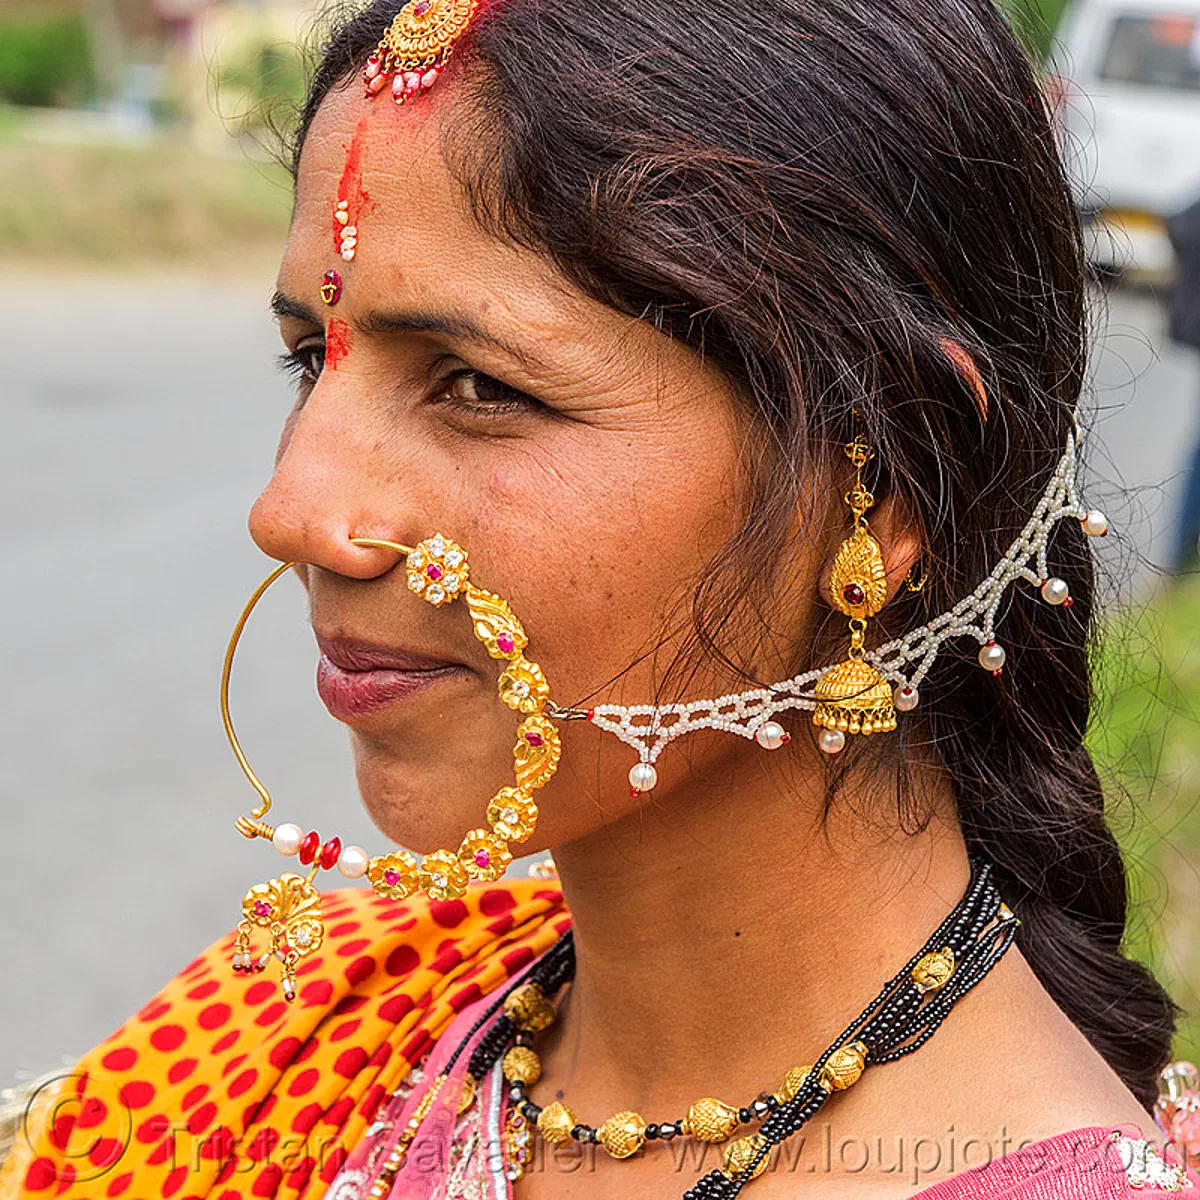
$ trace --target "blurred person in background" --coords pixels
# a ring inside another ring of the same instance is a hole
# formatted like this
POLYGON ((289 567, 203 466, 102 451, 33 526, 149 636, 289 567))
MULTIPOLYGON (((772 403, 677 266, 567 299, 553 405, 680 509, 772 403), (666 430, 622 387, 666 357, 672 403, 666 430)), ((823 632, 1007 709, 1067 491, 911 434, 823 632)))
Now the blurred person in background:
MULTIPOLYGON (((1170 220, 1168 229, 1177 261, 1177 273, 1168 303, 1168 333, 1173 341, 1200 351, 1200 199, 1195 204, 1170 220)), ((1197 443, 1186 471, 1186 482, 1178 520, 1177 533, 1171 568, 1177 576, 1193 571, 1200 562, 1200 434, 1197 443)))
POLYGON ((253 539, 306 585, 323 702, 350 729, 361 795, 383 836, 375 853, 295 824, 265 797, 238 829, 273 845, 286 871, 246 891, 238 928, 201 954, 34 1106, 0 1176, 0 1194, 66 1197, 332 1197, 336 1200, 629 1200, 651 1195, 1041 1200, 1194 1191, 1199 1182, 1153 1145, 1158 1076, 1169 1060, 1176 1011, 1157 979, 1124 954, 1128 880, 1088 748, 1095 538, 1108 526, 1076 493, 1077 407, 1086 374, 1086 270, 1079 226, 1033 68, 990 0, 768 0, 748 6, 677 0, 374 1, 334 27, 312 81, 295 145, 295 210, 274 304, 297 392, 270 481, 250 513, 253 539), (804 1159, 818 1128, 870 1147, 936 1143, 937 1163, 804 1159), (504 880, 514 855, 549 850, 558 872, 504 880), (336 873, 370 886, 317 892, 336 873))

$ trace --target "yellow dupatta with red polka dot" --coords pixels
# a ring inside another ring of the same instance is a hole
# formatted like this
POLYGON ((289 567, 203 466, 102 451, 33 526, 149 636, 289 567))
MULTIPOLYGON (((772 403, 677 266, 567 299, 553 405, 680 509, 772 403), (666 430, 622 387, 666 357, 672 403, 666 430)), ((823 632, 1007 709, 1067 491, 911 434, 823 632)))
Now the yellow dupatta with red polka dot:
POLYGON ((201 954, 129 1021, 36 1097, 18 1141, 0 1171, 0 1197, 79 1200, 191 1200, 251 1197, 313 1200, 323 1193, 365 1131, 384 1097, 397 1088, 464 1007, 503 984, 552 945, 570 923, 559 890, 542 880, 473 886, 464 901, 388 901, 367 890, 344 890, 324 895, 326 937, 319 954, 299 965, 295 1003, 284 1002, 277 980, 267 975, 249 978, 232 972, 233 932, 201 954))

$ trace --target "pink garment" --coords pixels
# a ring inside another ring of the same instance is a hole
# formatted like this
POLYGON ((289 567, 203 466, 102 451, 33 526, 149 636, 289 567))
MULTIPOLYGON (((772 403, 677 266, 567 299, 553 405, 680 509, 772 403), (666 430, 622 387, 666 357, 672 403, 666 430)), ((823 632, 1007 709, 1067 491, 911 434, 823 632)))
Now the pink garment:
MULTIPOLYGON (((967 1170, 918 1193, 912 1200, 1145 1200, 1174 1192, 1189 1200, 1200 1200, 1200 1177, 1166 1166, 1139 1131, 1092 1127, 1065 1133, 1016 1150, 981 1167, 967 1170)), ((475 1102, 460 1115, 456 1104, 473 1049, 487 1030, 480 1030, 459 1057, 450 1080, 442 1088, 388 1195, 388 1200, 520 1200, 519 1184, 514 1195, 512 1163, 504 1131, 508 1112, 507 1088, 497 1066, 480 1084, 475 1102)), ((405 1085, 385 1101, 371 1127, 330 1186, 325 1200, 367 1200, 371 1186, 409 1119, 456 1048, 495 997, 486 995, 461 1013, 405 1085)), ((679 1194, 695 1180, 686 1179, 670 1194, 679 1194)), ((753 1186, 746 1189, 747 1200, 753 1200, 753 1186)))

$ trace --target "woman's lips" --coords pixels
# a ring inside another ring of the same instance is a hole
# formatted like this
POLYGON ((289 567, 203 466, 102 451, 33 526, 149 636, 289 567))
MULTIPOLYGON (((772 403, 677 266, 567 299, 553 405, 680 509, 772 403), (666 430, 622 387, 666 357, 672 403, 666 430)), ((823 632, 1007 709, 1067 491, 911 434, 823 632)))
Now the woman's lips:
POLYGON ((412 652, 342 639, 326 639, 317 635, 322 654, 317 671, 317 690, 331 715, 345 723, 352 723, 469 671, 465 666, 412 652))

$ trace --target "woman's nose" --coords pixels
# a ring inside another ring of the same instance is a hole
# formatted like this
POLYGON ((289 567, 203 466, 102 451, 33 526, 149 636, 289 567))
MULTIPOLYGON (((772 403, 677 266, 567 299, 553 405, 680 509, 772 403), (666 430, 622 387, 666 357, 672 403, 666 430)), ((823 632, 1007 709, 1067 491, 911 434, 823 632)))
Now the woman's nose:
POLYGON ((251 508, 248 525, 253 540, 270 558, 311 564, 351 578, 375 578, 395 565, 397 555, 387 550, 354 546, 352 537, 371 537, 403 542, 405 529, 414 523, 410 514, 395 510, 403 495, 393 476, 385 494, 378 482, 379 470, 372 471, 373 454, 378 454, 379 438, 358 427, 365 418, 354 413, 352 404, 337 405, 331 388, 321 380, 290 427, 272 477, 251 508))

